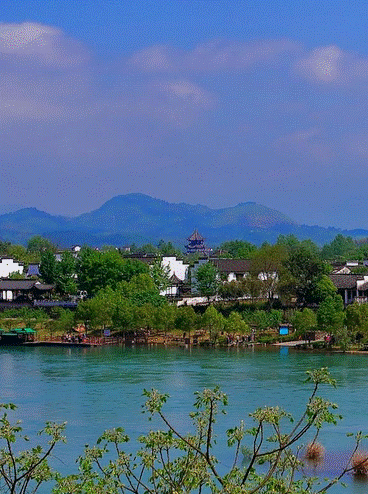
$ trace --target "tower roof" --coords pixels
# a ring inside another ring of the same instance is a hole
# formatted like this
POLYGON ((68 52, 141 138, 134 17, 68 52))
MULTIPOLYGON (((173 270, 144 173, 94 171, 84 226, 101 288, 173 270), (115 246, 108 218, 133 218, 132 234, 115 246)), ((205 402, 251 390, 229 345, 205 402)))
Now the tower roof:
POLYGON ((186 240, 191 241, 203 241, 206 239, 200 235, 197 229, 195 229, 191 236, 186 240))

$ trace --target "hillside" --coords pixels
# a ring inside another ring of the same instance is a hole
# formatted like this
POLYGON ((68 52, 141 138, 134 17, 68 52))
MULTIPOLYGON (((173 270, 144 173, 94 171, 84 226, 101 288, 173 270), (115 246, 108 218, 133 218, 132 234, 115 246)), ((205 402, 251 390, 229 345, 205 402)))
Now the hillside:
POLYGON ((301 239, 310 238, 318 244, 328 243, 339 233, 356 237, 368 236, 368 230, 349 231, 313 226, 300 225, 280 212, 252 202, 241 203, 233 207, 218 209, 212 209, 206 206, 181 203, 170 203, 141 194, 128 194, 114 197, 97 209, 74 218, 51 215, 33 208, 28 208, 6 214, 0 215, 0 238, 15 243, 25 243, 32 236, 38 234, 43 235, 61 246, 69 246, 73 244, 86 244, 97 246, 107 244, 120 246, 132 243, 140 244, 150 242, 156 244, 161 240, 171 241, 179 247, 183 247, 187 238, 196 227, 205 238, 209 246, 215 246, 224 241, 233 239, 246 240, 258 244, 265 241, 274 242, 279 234, 294 234, 301 239))

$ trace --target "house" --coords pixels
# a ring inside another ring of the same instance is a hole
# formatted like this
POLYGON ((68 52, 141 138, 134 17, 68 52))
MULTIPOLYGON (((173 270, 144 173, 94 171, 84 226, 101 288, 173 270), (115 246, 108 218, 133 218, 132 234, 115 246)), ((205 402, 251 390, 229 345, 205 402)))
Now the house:
POLYGON ((24 266, 25 265, 21 262, 16 261, 12 258, 8 257, 3 256, 5 257, 0 257, 0 278, 7 278, 12 273, 16 273, 23 274, 24 266))
POLYGON ((345 306, 349 305, 355 301, 360 302, 358 303, 368 302, 368 275, 352 274, 333 274, 328 275, 334 284, 337 289, 338 294, 342 296, 345 306))
POLYGON ((53 285, 42 284, 36 280, 18 280, 4 279, 0 281, 0 302, 6 302, 29 303, 35 300, 41 299, 49 296, 54 287, 53 285))
POLYGON ((251 266, 251 261, 248 259, 237 259, 221 258, 216 259, 210 259, 210 262, 215 265, 218 270, 220 274, 220 277, 228 282, 235 281, 239 281, 244 278, 249 274, 251 266))

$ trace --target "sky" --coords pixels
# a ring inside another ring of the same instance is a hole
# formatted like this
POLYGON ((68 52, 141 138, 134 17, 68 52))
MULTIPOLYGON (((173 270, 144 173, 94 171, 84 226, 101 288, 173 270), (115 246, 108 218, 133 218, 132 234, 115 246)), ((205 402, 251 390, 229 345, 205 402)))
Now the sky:
POLYGON ((32 207, 54 214, 73 216, 95 209, 116 195, 139 192, 170 202, 183 202, 221 208, 251 201, 276 209, 302 224, 368 229, 368 166, 368 32, 367 28, 368 6, 366 0, 160 0, 0 0, 0 205, 32 207))

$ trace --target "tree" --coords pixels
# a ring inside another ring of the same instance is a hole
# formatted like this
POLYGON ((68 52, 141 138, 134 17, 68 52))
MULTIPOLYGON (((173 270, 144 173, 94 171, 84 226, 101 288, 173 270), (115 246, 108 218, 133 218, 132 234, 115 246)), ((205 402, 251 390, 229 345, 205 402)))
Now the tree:
POLYGON ((163 265, 162 258, 158 257, 155 261, 150 267, 150 274, 154 282, 155 286, 160 292, 165 291, 168 287, 170 283, 170 267, 167 265, 163 265))
POLYGON ((333 296, 328 296, 320 305, 317 314, 317 320, 319 328, 334 335, 338 344, 342 350, 346 350, 349 345, 350 339, 347 332, 347 329, 344 325, 345 316, 344 311, 343 301, 340 295, 335 295, 333 296))
POLYGON ((291 250, 284 264, 290 275, 289 283, 292 284, 290 288, 294 293, 297 299, 297 302, 302 306, 312 303, 315 303, 318 299, 316 292, 318 282, 321 280, 323 274, 325 274, 326 269, 325 265, 317 252, 315 252, 314 248, 305 243, 302 243, 291 250))
POLYGON ((130 281, 136 275, 143 273, 148 273, 148 266, 137 260, 133 260, 124 258, 116 251, 101 252, 90 248, 83 248, 79 254, 76 270, 77 272, 79 288, 82 290, 86 290, 89 296, 95 295, 99 290, 108 286, 114 289, 122 281, 130 281))
POLYGON ((322 249, 321 255, 324 259, 335 260, 337 259, 341 260, 345 260, 351 258, 355 258, 358 250, 357 245, 351 237, 345 237, 339 233, 330 244, 326 244, 322 249))
POLYGON ((250 329, 248 325, 242 318, 238 312, 232 311, 229 315, 225 322, 225 329, 227 333, 234 334, 250 334, 250 329))
POLYGON ((243 281, 237 281, 233 280, 230 282, 225 282, 219 286, 219 294, 223 299, 228 300, 235 300, 243 296, 245 292, 244 288, 244 283, 241 282, 243 281))
POLYGON ((22 434, 22 428, 19 421, 12 423, 9 418, 9 413, 15 411, 17 407, 11 404, 0 404, 0 409, 2 413, 0 420, 0 442, 1 446, 0 453, 0 488, 1 492, 7 492, 10 494, 33 494, 37 492, 42 485, 56 477, 56 473, 50 468, 49 461, 57 444, 66 440, 63 434, 66 423, 59 424, 48 422, 38 435, 42 435, 48 437, 48 442, 44 445, 39 444, 23 450, 19 449, 28 443, 29 439, 22 434))
POLYGON ((311 331, 315 329, 317 325, 317 317, 314 311, 308 308, 305 308, 301 311, 296 311, 292 318, 292 324, 296 332, 300 334, 305 334, 306 332, 311 331))
POLYGON ((360 304, 355 302, 346 308, 345 315, 346 324, 348 332, 351 338, 358 340, 362 338, 367 338, 368 334, 368 304, 360 304))
POLYGON ((44 282, 50 284, 54 284, 56 279, 57 273, 57 262, 54 254, 51 250, 47 250, 44 252, 42 252, 41 257, 40 268, 39 268, 41 276, 44 282))
POLYGON ((330 278, 326 275, 322 275, 318 282, 316 284, 316 288, 315 292, 316 294, 316 298, 318 298, 320 302, 321 301, 325 300, 328 296, 333 296, 337 293, 337 289, 336 287, 330 278))
POLYGON ((284 270, 284 262, 286 258, 286 251, 284 247, 277 244, 273 246, 266 244, 255 252, 252 257, 251 264, 250 273, 253 278, 258 278, 261 282, 261 291, 268 300, 270 305, 272 306, 275 295, 277 292, 279 282, 284 270))
POLYGON ((212 494, 252 494, 275 493, 304 494, 323 493, 340 481, 344 474, 353 471, 352 459, 359 446, 363 436, 357 433, 355 447, 345 467, 337 478, 320 486, 317 479, 305 477, 300 456, 300 443, 310 435, 315 439, 324 424, 336 424, 340 417, 335 413, 336 405, 317 395, 321 385, 336 385, 325 369, 308 372, 308 381, 313 386, 304 411, 296 420, 284 410, 278 407, 266 406, 255 410, 250 416, 254 426, 246 430, 243 422, 226 431, 228 447, 232 449, 232 459, 226 466, 221 464, 215 454, 216 423, 221 412, 225 412, 228 401, 227 397, 218 387, 197 392, 195 397, 194 410, 190 415, 192 427, 190 432, 181 432, 168 418, 164 410, 169 395, 153 390, 143 392, 146 399, 144 410, 150 417, 158 417, 164 428, 139 437, 140 448, 134 453, 127 452, 125 446, 130 439, 121 427, 105 431, 94 446, 86 446, 84 453, 78 460, 79 472, 65 477, 59 475, 52 494, 89 493, 108 493, 129 492, 133 494, 155 494, 208 492, 212 494), (247 462, 240 462, 241 451, 247 452, 247 462))
POLYGON ((234 240, 236 241, 231 241, 225 242, 220 245, 218 249, 219 253, 219 257, 238 258, 244 259, 248 259, 251 255, 251 254, 257 250, 256 246, 246 241, 234 240))
POLYGON ((223 316, 216 309, 212 304, 206 310, 202 316, 201 321, 201 327, 206 329, 209 334, 210 342, 214 344, 216 343, 219 334, 224 328, 225 324, 225 320, 223 316))
POLYGON ((76 273, 76 260, 72 253, 68 251, 62 253, 60 261, 57 261, 56 268, 55 280, 56 288, 57 292, 63 295, 70 295, 75 294, 77 290, 76 273))
POLYGON ((194 310, 192 306, 183 306, 178 308, 176 317, 175 322, 175 327, 180 330, 184 333, 188 333, 190 336, 190 332, 196 327, 198 317, 194 310))
POLYGON ((196 271, 196 288, 200 294, 209 298, 214 295, 216 295, 220 284, 219 275, 217 268, 210 262, 206 262, 198 267, 196 271))
POLYGON ((36 236, 31 237, 28 242, 27 245, 27 251, 30 253, 41 255, 43 253, 41 252, 50 251, 54 253, 56 252, 56 248, 54 244, 53 244, 47 239, 39 235, 34 235, 36 236))

